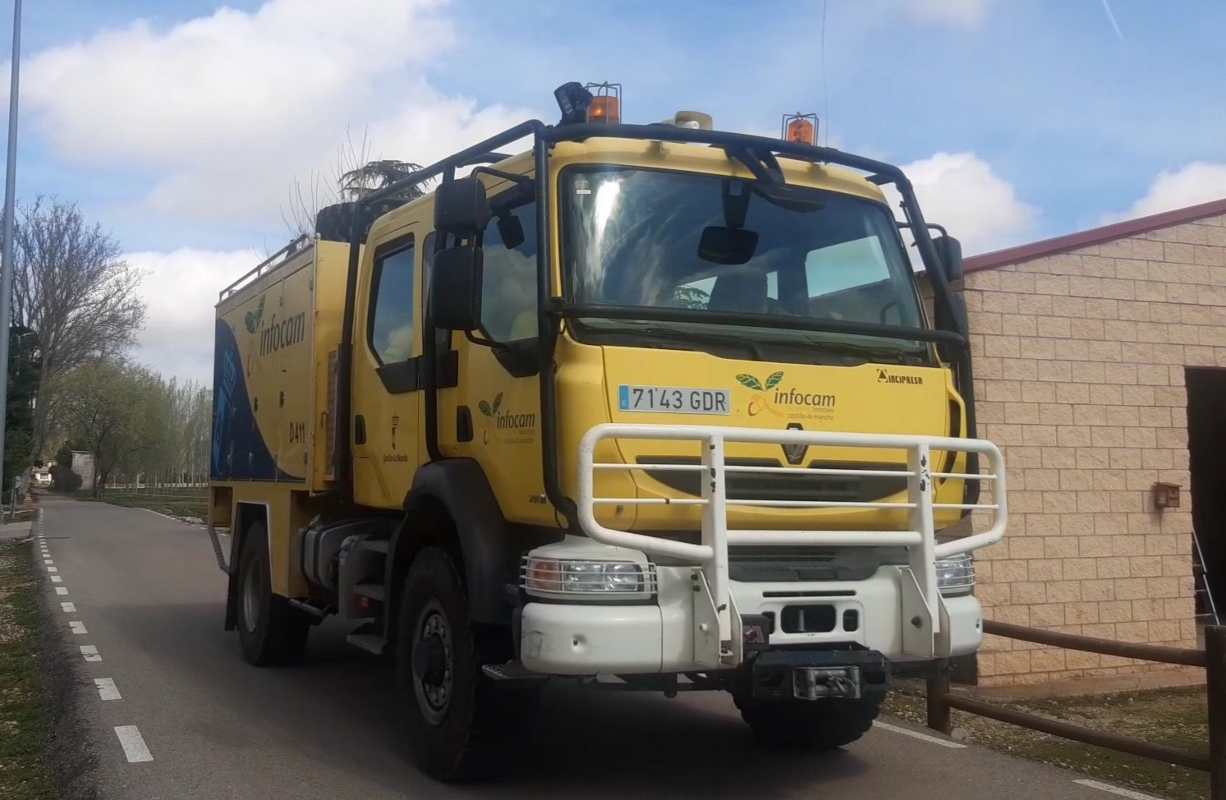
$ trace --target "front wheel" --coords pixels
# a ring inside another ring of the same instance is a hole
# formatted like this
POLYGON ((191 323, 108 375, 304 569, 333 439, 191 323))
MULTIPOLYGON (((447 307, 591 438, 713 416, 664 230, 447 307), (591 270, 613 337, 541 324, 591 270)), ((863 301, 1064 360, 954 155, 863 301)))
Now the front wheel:
POLYGON ((428 547, 416 556, 405 581, 397 626, 396 663, 397 681, 413 756, 422 770, 440 781, 461 781, 487 777, 505 768, 517 735, 531 715, 536 696, 533 690, 502 690, 482 674, 481 664, 500 662, 506 657, 499 645, 506 632, 477 630, 469 618, 466 594, 453 561, 441 548, 428 547))
POLYGON ((750 726, 759 742, 773 749, 797 749, 828 750, 847 745, 861 738, 870 728, 879 711, 880 699, 831 699, 808 702, 761 702, 750 699, 737 698, 736 702, 746 723, 750 726))

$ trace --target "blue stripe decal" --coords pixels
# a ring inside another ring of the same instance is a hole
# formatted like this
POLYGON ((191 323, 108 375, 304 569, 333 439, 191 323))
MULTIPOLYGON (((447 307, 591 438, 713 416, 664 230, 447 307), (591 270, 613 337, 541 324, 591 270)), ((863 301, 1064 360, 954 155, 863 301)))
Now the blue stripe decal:
POLYGON ((629 394, 629 385, 619 385, 619 410, 628 410, 630 405, 629 394))

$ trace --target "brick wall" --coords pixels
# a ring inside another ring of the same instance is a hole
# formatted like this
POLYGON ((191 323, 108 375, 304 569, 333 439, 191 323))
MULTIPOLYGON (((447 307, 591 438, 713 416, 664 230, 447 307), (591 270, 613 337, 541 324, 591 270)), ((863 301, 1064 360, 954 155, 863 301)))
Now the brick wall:
MULTIPOLYGON (((969 273, 964 288, 970 316, 980 434, 1003 447, 1009 474, 1009 528, 1004 542, 978 553, 979 595, 989 619, 1124 640, 1195 647, 1186 407, 1184 366, 1226 366, 1226 215, 1166 228, 1035 260, 969 273), (1149 491, 1155 480, 1181 485, 1182 508, 1160 512, 1153 509, 1149 491)), ((1011 685, 1162 669, 1156 665, 988 637, 979 659, 981 685, 1011 685)))

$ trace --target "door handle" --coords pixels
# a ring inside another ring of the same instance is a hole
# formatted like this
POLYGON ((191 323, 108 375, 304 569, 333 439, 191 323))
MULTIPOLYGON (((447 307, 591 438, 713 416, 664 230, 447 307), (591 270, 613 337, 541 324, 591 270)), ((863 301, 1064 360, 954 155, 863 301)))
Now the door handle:
POLYGON ((359 414, 354 417, 354 443, 357 445, 362 445, 366 443, 366 428, 364 416, 359 414))

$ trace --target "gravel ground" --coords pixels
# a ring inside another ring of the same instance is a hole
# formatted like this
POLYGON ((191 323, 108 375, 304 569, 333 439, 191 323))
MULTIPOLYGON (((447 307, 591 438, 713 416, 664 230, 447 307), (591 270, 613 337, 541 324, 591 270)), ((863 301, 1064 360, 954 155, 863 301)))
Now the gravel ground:
MULTIPOLYGON (((1107 750, 961 712, 953 711, 954 737, 984 745, 1010 754, 1081 772, 1088 776, 1175 800, 1200 800, 1208 795, 1209 785, 1207 773, 1107 750)), ((1187 750, 1204 752, 1207 748, 1208 724, 1206 688, 1202 687, 1185 688, 1001 703, 1011 708, 1187 750)), ((889 703, 890 713, 923 725, 925 710, 922 689, 909 687, 893 694, 889 703)))

